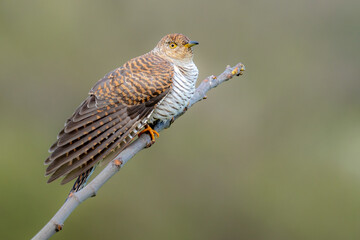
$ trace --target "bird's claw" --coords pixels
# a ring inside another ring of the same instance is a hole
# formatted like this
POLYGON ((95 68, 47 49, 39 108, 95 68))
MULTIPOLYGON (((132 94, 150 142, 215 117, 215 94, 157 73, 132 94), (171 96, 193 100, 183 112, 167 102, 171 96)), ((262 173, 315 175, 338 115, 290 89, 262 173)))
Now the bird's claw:
POLYGON ((155 134, 158 138, 159 137, 159 133, 148 125, 146 125, 144 130, 141 131, 138 135, 139 137, 144 133, 148 132, 150 136, 151 140, 151 142, 147 144, 146 148, 151 147, 155 142, 155 134))

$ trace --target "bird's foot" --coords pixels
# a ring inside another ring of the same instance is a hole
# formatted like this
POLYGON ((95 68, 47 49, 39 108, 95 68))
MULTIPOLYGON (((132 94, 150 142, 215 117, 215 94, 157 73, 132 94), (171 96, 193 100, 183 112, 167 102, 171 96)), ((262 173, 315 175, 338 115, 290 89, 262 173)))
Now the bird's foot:
POLYGON ((152 146, 155 142, 155 134, 158 138, 159 137, 159 133, 152 128, 147 124, 146 126, 145 124, 145 129, 141 131, 138 135, 139 137, 144 133, 148 132, 151 138, 151 143, 147 146, 145 147, 149 147, 152 146))

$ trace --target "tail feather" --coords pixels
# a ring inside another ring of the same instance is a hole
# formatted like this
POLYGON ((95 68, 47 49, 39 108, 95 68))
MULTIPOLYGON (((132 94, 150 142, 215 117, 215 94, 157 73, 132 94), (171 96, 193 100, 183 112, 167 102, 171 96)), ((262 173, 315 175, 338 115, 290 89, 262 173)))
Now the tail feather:
POLYGON ((96 107, 96 111, 87 110, 89 106, 93 107, 94 103, 90 96, 76 111, 72 117, 68 120, 64 129, 60 132, 56 143, 51 146, 50 150, 51 154, 45 161, 48 166, 46 170, 46 175, 51 175, 47 182, 49 183, 63 176, 65 177, 61 183, 64 184, 72 180, 77 178, 75 185, 81 185, 82 179, 86 177, 88 172, 100 161, 116 150, 124 149, 131 141, 146 122, 146 118, 154 108, 145 108, 146 104, 141 104, 129 107, 116 102, 102 108, 96 107), (82 119, 83 115, 87 117, 82 119))
MULTIPOLYGON (((85 145, 79 141, 74 143, 74 146, 79 145, 79 148, 75 151, 71 151, 68 155, 63 153, 69 152, 66 148, 64 149, 59 149, 61 152, 58 157, 53 160, 53 161, 48 167, 46 171, 47 174, 50 174, 56 171, 52 178, 56 178, 70 171, 70 170, 79 166, 85 162, 99 154, 103 148, 113 140, 118 137, 122 137, 122 134, 115 134, 121 130, 123 122, 120 122, 113 127, 108 129, 95 138, 90 141, 85 145), (62 161, 62 165, 58 164, 62 161), (77 158, 81 158, 78 161, 77 158)), ((131 125, 135 121, 130 121, 125 125, 131 125)))
POLYGON ((94 171, 96 167, 97 166, 94 166, 92 167, 80 175, 78 177, 69 193, 69 196, 72 193, 80 191, 81 189, 85 187, 87 182, 91 176, 94 171))

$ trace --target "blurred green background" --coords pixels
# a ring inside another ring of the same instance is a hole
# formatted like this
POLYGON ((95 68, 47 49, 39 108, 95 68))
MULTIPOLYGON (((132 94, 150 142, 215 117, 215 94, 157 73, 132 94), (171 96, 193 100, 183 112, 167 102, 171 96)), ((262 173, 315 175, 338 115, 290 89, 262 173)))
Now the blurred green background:
POLYGON ((93 84, 108 72, 132 58, 151 50, 162 36, 169 33, 180 32, 199 42, 194 60, 200 71, 199 81, 212 74, 220 74, 227 64, 234 65, 241 61, 246 65, 246 73, 241 77, 235 78, 210 92, 207 100, 197 104, 168 130, 164 131, 153 147, 138 154, 98 192, 98 196, 81 204, 65 223, 64 230, 51 239, 299 239, 360 239, 360 20, 360 1, 296 1, 276 0, 244 1, 234 0, 212 1, 4 1, 0 2, 0 105, 1 109, 0 128, 1 165, 0 170, 0 227, 1 239, 28 239, 41 229, 63 203, 71 185, 60 186, 58 182, 46 185, 44 161, 48 154, 47 150, 66 120, 86 96, 93 84))

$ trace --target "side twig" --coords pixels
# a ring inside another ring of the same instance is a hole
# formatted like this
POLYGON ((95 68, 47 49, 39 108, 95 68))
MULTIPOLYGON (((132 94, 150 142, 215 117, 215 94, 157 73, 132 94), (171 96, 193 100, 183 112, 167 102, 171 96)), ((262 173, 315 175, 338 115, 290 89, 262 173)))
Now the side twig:
MULTIPOLYGON (((133 142, 124 150, 120 153, 84 188, 78 192, 71 194, 68 199, 53 217, 32 239, 37 240, 49 239, 52 235, 61 230, 62 230, 64 222, 79 204, 91 197, 95 196, 97 192, 102 186, 108 180, 116 173, 133 157, 141 150, 150 145, 151 141, 149 134, 143 134, 133 142)), ((241 63, 239 63, 233 67, 227 66, 223 73, 216 77, 212 75, 202 81, 196 90, 194 95, 191 99, 186 111, 194 104, 206 98, 206 93, 211 89, 230 79, 234 76, 238 76, 242 74, 246 67, 241 63)), ((183 112, 170 121, 158 123, 154 129, 159 132, 170 126, 172 122, 186 112, 183 112)))

